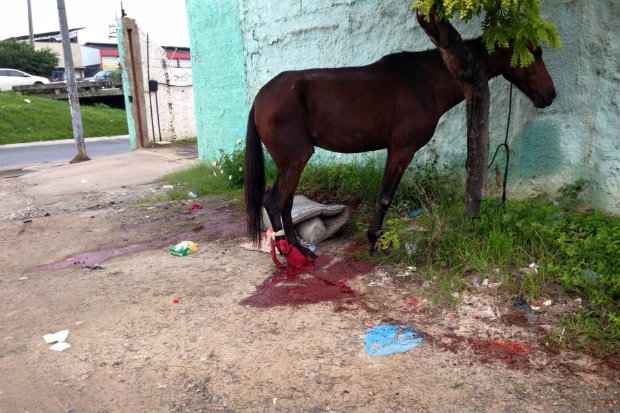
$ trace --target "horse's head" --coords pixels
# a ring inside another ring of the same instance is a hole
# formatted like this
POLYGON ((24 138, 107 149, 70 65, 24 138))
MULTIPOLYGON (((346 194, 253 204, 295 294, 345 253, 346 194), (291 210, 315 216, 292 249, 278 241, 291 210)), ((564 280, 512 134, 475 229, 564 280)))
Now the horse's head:
POLYGON ((556 92, 553 80, 547 70, 544 62, 542 58, 542 50, 540 47, 532 48, 529 49, 533 54, 535 58, 534 62, 526 68, 513 67, 510 63, 510 57, 513 51, 504 49, 500 54, 503 58, 501 74, 509 81, 522 91, 534 104, 537 108, 545 108, 552 104, 556 96, 556 92))

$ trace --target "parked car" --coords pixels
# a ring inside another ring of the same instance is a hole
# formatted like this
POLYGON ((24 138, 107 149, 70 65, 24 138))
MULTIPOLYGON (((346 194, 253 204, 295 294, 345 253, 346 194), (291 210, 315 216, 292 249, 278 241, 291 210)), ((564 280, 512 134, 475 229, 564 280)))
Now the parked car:
POLYGON ((11 90, 15 86, 31 85, 46 84, 50 83, 48 79, 44 77, 36 76, 27 73, 16 69, 0 68, 0 90, 11 90))
POLYGON ((103 70, 105 71, 100 71, 98 72, 92 77, 83 80, 87 80, 92 82, 103 81, 107 81, 111 80, 111 77, 113 72, 108 70, 103 70))

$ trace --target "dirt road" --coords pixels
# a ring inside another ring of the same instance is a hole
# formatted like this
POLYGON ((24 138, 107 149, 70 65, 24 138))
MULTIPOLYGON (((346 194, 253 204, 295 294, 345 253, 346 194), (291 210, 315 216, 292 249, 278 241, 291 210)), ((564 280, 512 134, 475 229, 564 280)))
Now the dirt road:
POLYGON ((0 412, 91 412, 618 412, 620 383, 615 371, 590 358, 574 353, 551 354, 537 341, 544 317, 534 323, 507 323, 504 316, 511 313, 490 290, 471 290, 455 309, 437 310, 417 295, 418 282, 395 276, 394 269, 371 267, 350 257, 351 245, 345 240, 333 241, 320 249, 326 264, 321 276, 308 274, 292 280, 276 274, 269 255, 240 248, 244 220, 236 205, 222 199, 199 200, 204 209, 188 212, 189 204, 137 202, 165 190, 154 180, 164 173, 190 164, 169 150, 129 154, 81 165, 59 166, 0 181, 0 412), (409 352, 387 357, 370 357, 364 349, 364 336, 369 326, 387 322, 411 325, 426 335, 423 345, 409 352), (186 257, 172 257, 165 248, 173 241, 189 238, 200 243, 199 253, 186 257), (71 347, 63 352, 50 351, 42 335, 68 328, 71 347))

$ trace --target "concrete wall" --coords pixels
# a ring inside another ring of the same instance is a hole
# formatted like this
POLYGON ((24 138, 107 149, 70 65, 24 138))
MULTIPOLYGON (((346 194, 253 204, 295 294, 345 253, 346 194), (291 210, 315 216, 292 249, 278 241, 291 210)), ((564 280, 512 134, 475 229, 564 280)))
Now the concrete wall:
MULTIPOLYGON (((140 61, 137 65, 142 74, 141 79, 143 84, 144 102, 144 109, 142 113, 146 121, 145 145, 162 141, 172 141, 176 139, 195 137, 197 133, 194 106, 192 67, 176 67, 169 64, 165 50, 138 28, 138 34, 134 43, 138 43, 140 61), (149 79, 158 82, 158 92, 149 93, 149 79)), ((127 108, 135 106, 133 102, 129 102, 131 76, 127 72, 130 68, 123 64, 124 80, 124 88, 127 108)), ((137 147, 137 138, 133 137, 132 130, 136 133, 134 110, 127 110, 130 132, 132 147, 137 147)), ((126 43, 121 34, 118 38, 119 50, 121 61, 125 61, 127 52, 126 43)))
POLYGON ((149 126, 149 140, 159 139, 159 129, 156 115, 159 113, 159 125, 163 141, 171 141, 180 138, 196 137, 196 127, 194 107, 194 99, 192 85, 193 80, 191 67, 176 67, 169 64, 165 50, 151 38, 147 41, 146 33, 141 32, 141 39, 142 55, 144 62, 142 67, 145 81, 147 115, 149 126), (148 95, 148 72, 150 68, 150 79, 157 81, 160 85, 157 94, 159 102, 159 112, 156 107, 155 93, 151 94, 151 100, 148 95), (147 43, 148 49, 149 65, 147 65, 147 43), (151 104, 153 113, 153 122, 151 118, 151 104), (153 126, 155 130, 155 136, 153 136, 153 126))
MULTIPOLYGON (((200 153, 204 159, 216 157, 218 149, 230 150, 234 141, 243 133, 249 104, 262 85, 283 70, 313 67, 331 67, 367 64, 389 53, 402 50, 420 50, 432 47, 408 7, 410 3, 399 0, 281 0, 276 2, 257 0, 216 0, 207 5, 199 0, 187 0, 193 52, 201 54, 194 64, 195 92, 201 106, 198 131, 204 150, 200 153), (228 71, 221 73, 215 67, 223 62, 228 71), (222 110, 222 102, 230 99, 235 103, 222 110)), ((561 50, 545 50, 545 61, 555 81, 559 97, 551 108, 538 111, 516 88, 510 138, 513 152, 510 189, 514 195, 525 195, 533 192, 552 191, 579 178, 595 181, 592 197, 594 204, 611 211, 620 212, 620 128, 618 99, 620 80, 619 60, 620 29, 620 4, 615 0, 554 0, 545 3, 545 12, 559 27, 564 43, 561 50)), ((465 125, 463 104, 442 118, 433 141, 416 156, 417 163, 435 156, 442 165, 463 165, 465 158, 465 125)), ((491 152, 504 137, 509 83, 500 78, 492 81, 491 152)), ((465 37, 476 37, 478 24, 459 27, 465 37)), ((325 159, 332 155, 318 154, 325 159)))
POLYGON ((194 76, 195 107, 197 124, 199 156, 203 159, 213 159, 217 157, 220 149, 231 150, 238 138, 245 135, 245 127, 247 119, 248 101, 245 83, 245 54, 237 2, 233 0, 187 0, 187 8, 191 42, 192 60, 194 76))

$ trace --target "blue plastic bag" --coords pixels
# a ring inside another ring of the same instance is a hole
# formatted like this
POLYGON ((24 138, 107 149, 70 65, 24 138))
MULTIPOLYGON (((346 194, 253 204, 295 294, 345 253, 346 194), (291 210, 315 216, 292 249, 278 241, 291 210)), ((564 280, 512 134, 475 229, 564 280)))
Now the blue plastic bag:
POLYGON ((372 356, 386 356, 406 352, 423 344, 423 337, 412 328, 408 326, 400 325, 394 325, 384 324, 372 328, 367 331, 365 339, 365 349, 368 354, 372 356))

